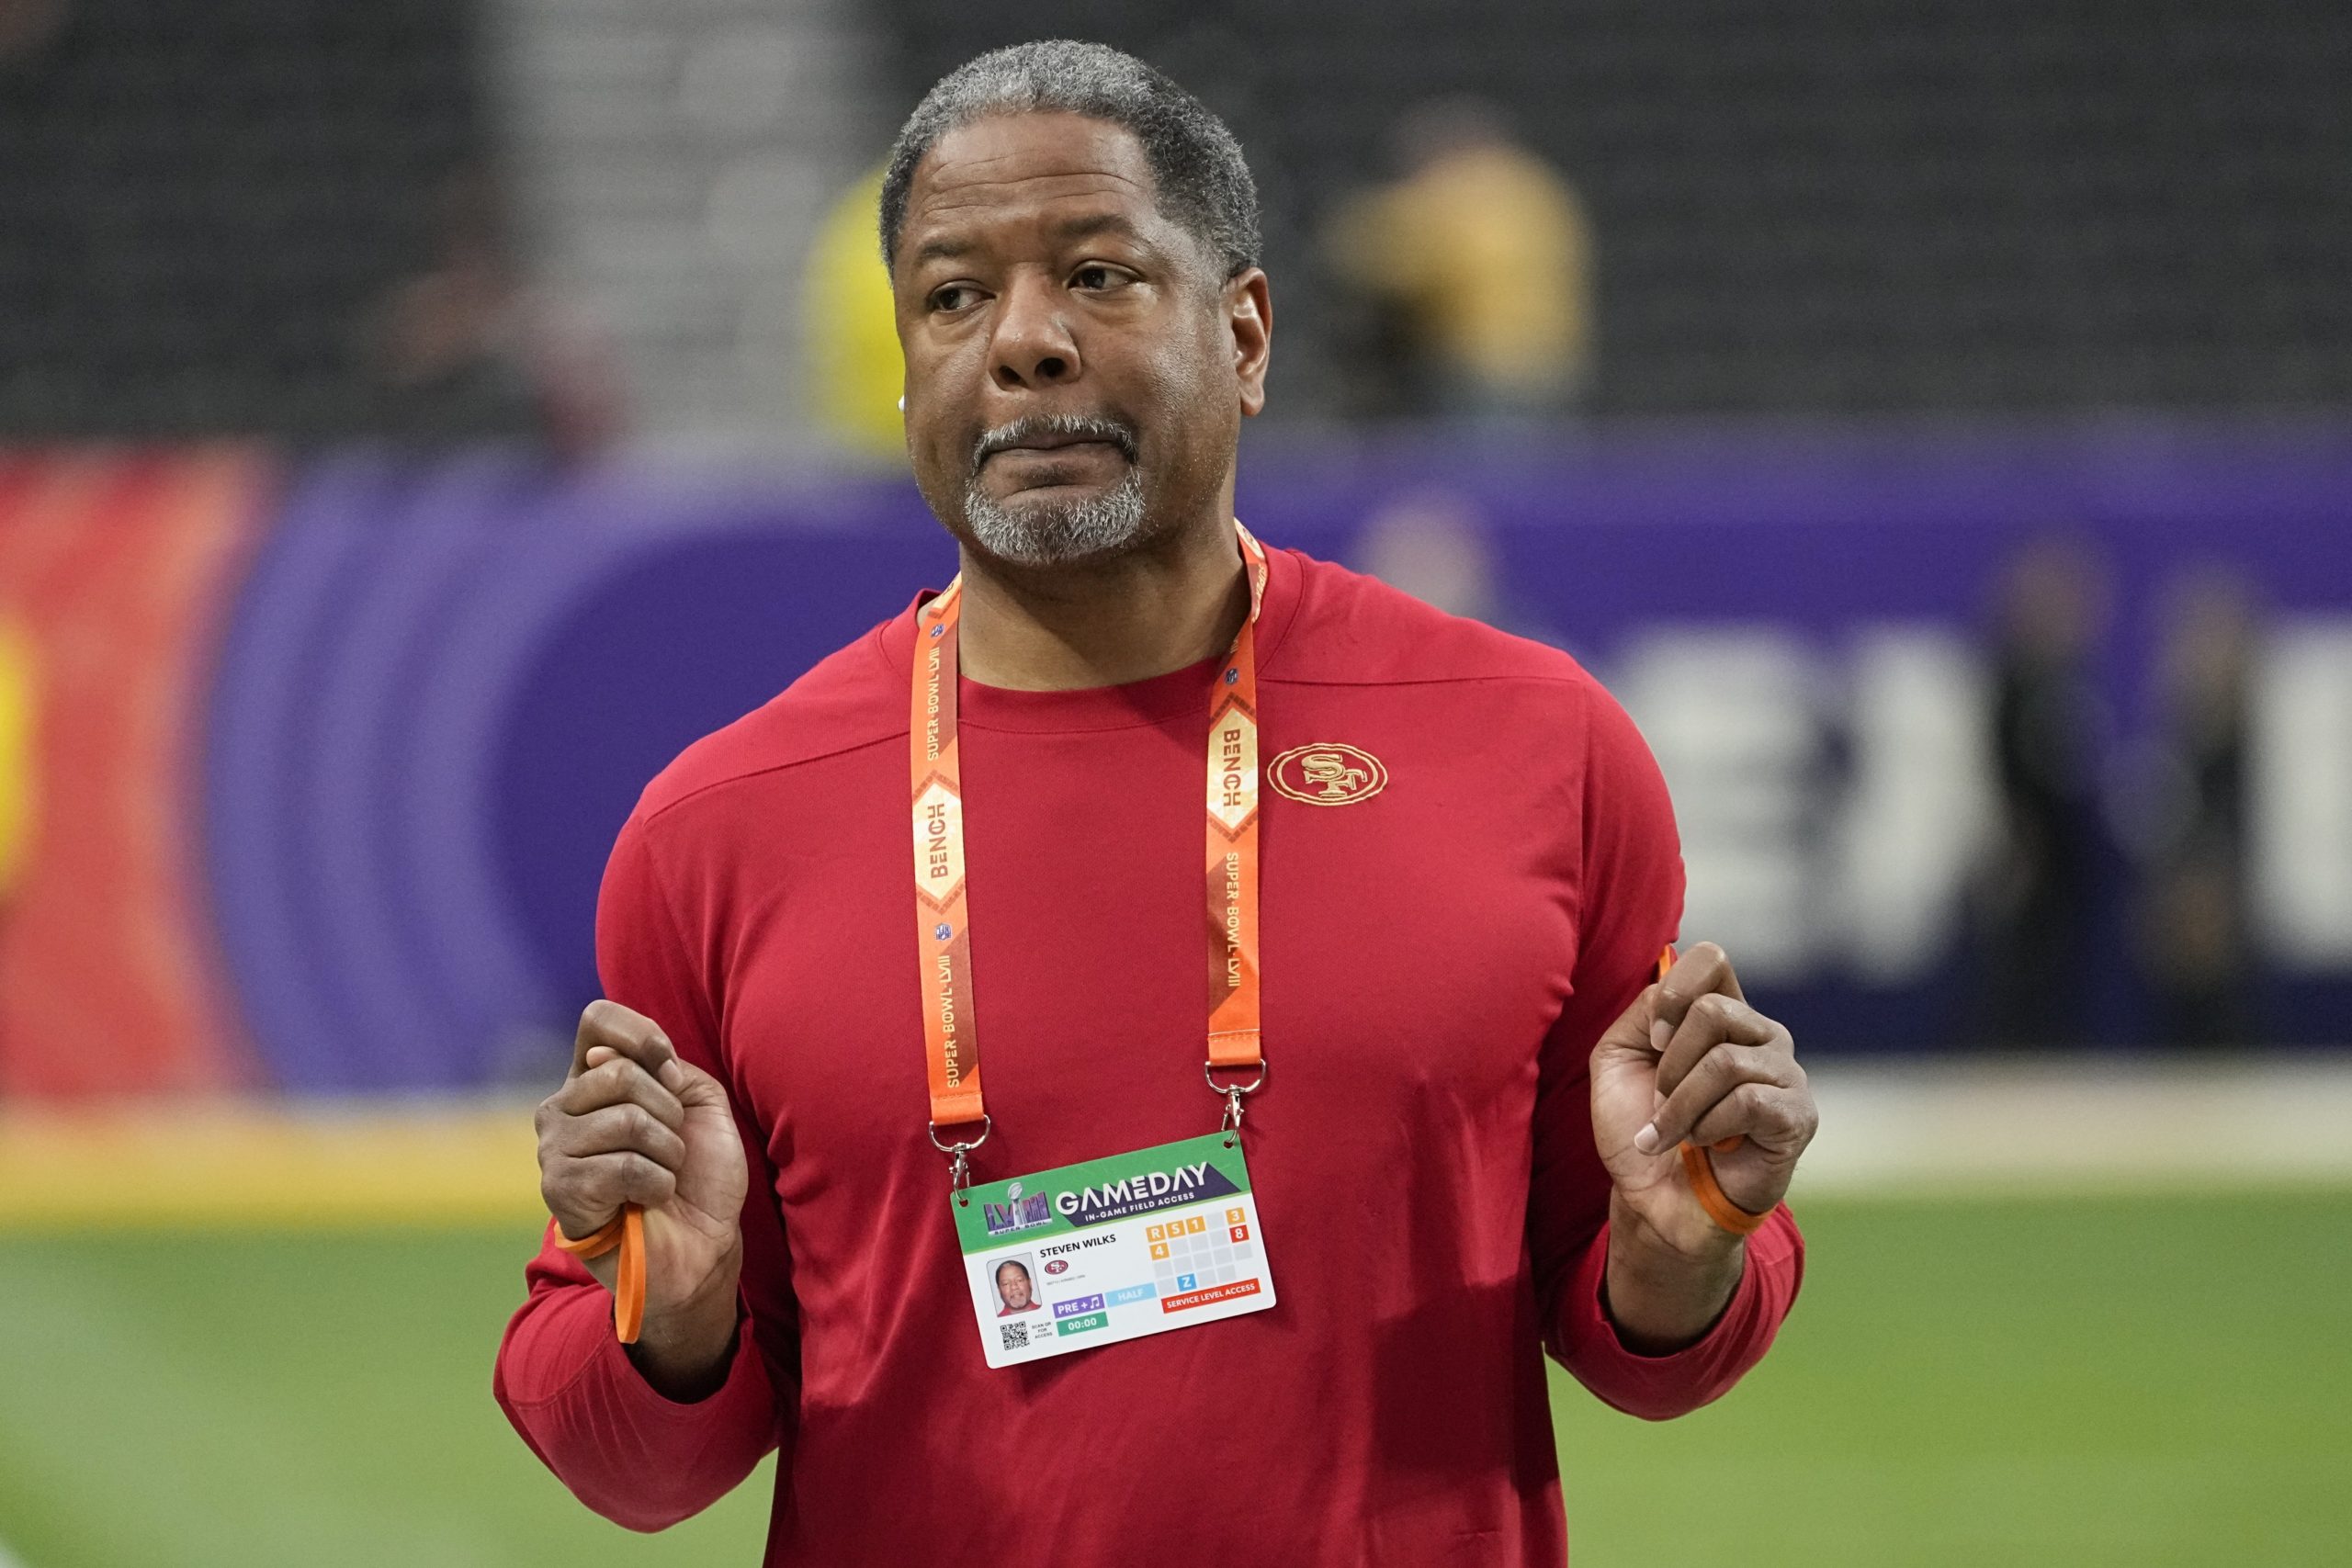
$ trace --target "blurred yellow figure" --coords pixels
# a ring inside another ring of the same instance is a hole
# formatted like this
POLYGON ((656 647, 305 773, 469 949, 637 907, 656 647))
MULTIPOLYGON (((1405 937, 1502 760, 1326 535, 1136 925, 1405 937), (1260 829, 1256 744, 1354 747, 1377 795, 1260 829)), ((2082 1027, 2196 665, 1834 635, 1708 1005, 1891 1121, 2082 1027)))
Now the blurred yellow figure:
POLYGON ((877 165, 840 198, 821 226, 809 254, 803 294, 810 379, 808 404, 821 423, 854 448, 876 456, 903 457, 906 441, 898 402, 903 391, 903 363, 896 332, 892 288, 878 251, 877 211, 883 169, 877 165))
POLYGON ((1425 391, 1437 412, 1470 416, 1553 412, 1583 395, 1589 377, 1592 331, 1592 262, 1589 225, 1574 191, 1559 174, 1510 137, 1489 110, 1475 102, 1451 102, 1418 110, 1398 131, 1402 177, 1342 207, 1328 234, 1334 265, 1351 285, 1396 315, 1396 325, 1418 356, 1417 373, 1434 379, 1425 391))
POLYGON ((4 909, 29 863, 34 828, 35 755, 34 743, 36 693, 32 642, 28 634, 16 622, 0 615, 0 908, 4 909))

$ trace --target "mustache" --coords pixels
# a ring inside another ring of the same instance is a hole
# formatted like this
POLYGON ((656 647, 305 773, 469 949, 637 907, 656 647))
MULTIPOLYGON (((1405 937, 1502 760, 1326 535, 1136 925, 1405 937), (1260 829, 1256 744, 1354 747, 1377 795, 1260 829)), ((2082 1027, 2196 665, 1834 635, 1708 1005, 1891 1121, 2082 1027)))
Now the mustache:
POLYGON ((973 445, 970 468, 975 474, 989 456, 1050 435, 1076 441, 1100 441, 1114 446, 1130 463, 1136 459, 1138 445, 1136 430, 1124 423, 1102 417, 1057 414, 1030 415, 981 433, 973 445))

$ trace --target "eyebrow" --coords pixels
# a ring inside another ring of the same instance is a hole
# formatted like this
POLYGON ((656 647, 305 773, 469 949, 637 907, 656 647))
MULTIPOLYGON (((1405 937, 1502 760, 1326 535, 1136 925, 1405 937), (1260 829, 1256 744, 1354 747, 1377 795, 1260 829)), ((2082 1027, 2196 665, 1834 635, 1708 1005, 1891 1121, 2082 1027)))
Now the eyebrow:
MULTIPOLYGON (((1053 239, 1062 243, 1102 233, 1114 233, 1148 250, 1157 250, 1136 225, 1123 214, 1110 212, 1070 218, 1053 226, 1053 239)), ((922 242, 913 252, 908 264, 913 267, 933 260, 955 260, 969 254, 980 247, 971 238, 942 235, 922 242)))
POLYGON ((1146 243, 1142 232, 1124 215, 1113 211, 1067 220, 1055 226, 1054 234, 1057 240, 1067 241, 1106 232, 1114 233, 1139 243, 1146 243))
POLYGON ((914 266, 934 259, 955 259, 969 254, 976 248, 973 243, 965 239, 942 237, 925 241, 916 249, 909 264, 914 266))

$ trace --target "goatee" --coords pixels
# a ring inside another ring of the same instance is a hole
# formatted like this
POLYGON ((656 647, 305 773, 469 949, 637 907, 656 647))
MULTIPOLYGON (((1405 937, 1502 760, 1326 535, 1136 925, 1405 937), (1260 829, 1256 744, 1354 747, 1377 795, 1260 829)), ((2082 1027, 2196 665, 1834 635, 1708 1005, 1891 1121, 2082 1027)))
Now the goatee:
POLYGON ((975 442, 964 502, 965 519, 976 541, 989 555, 1026 568, 1060 565, 1116 554, 1134 544, 1145 533, 1146 507, 1133 430, 1114 421, 1068 415, 1029 417, 985 433, 975 442), (1010 506, 990 496, 979 486, 979 469, 989 457, 1046 434, 1108 443, 1120 451, 1127 466, 1120 480, 1107 491, 1073 500, 1031 501, 1010 506))
POLYGON ((967 485, 965 516, 975 538, 988 554, 1014 564, 1035 568, 1065 564, 1117 553, 1134 543, 1144 533, 1145 500, 1139 474, 1131 464, 1118 483, 1107 491, 1075 500, 1029 502, 1012 509, 983 491, 976 479, 967 485))

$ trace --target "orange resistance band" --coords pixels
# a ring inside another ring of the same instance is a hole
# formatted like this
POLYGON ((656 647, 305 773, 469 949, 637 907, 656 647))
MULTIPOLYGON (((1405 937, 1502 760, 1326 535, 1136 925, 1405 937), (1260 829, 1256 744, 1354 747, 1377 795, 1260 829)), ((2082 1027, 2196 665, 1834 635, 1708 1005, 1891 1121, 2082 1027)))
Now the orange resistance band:
MULTIPOLYGON (((986 1120, 975 1029, 957 714, 958 637, 962 583, 959 576, 917 616, 910 705, 910 764, 915 884, 932 1122, 936 1129, 986 1120)), ((1250 588, 1250 612, 1213 688, 1206 754, 1207 1055, 1210 1067, 1252 1068, 1262 1065, 1260 987, 1258 810, 1260 784, 1254 637, 1269 569, 1265 550, 1237 521, 1235 525, 1250 588)))
POLYGON ((1713 1169, 1711 1155, 1686 1141, 1678 1146, 1683 1168, 1695 1197, 1713 1223, 1729 1233, 1744 1236, 1758 1229, 1770 1217, 1770 1213, 1752 1213, 1733 1203, 1720 1187, 1713 1169))
MULTIPOLYGON (((1742 1236, 1754 1233, 1770 1217, 1770 1213, 1752 1213, 1733 1203, 1720 1187, 1713 1168, 1711 1155, 1685 1140, 1678 1147, 1688 1183, 1702 1209, 1720 1228, 1742 1236)), ((1657 979, 1663 981, 1677 958, 1676 951, 1670 944, 1663 949, 1657 966, 1657 979)), ((1715 1152, 1728 1152, 1738 1147, 1745 1138, 1736 1134, 1711 1145, 1715 1152)))
POLYGON ((554 1239, 560 1248, 584 1261, 600 1258, 618 1247, 620 1254, 615 1293, 615 1321, 617 1339, 626 1345, 637 1342, 641 1329, 646 1294, 646 1270, 642 1210, 639 1204, 628 1203, 614 1219, 590 1235, 575 1240, 556 1230, 554 1239))

